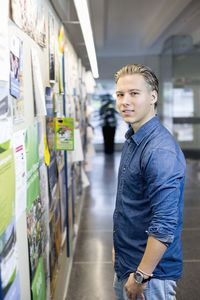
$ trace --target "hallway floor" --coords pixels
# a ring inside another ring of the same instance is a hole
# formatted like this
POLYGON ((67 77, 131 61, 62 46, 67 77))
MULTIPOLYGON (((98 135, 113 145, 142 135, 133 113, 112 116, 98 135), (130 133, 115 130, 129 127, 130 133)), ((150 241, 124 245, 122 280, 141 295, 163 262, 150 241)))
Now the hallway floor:
MULTIPOLYGON (((82 212, 79 230, 68 291, 67 300, 114 300, 114 294, 112 286, 114 272, 112 264, 112 216, 114 208, 117 180, 117 176, 120 157, 120 152, 116 152, 112 155, 104 155, 104 153, 98 152, 93 159, 93 170, 89 173, 89 177, 91 185, 88 189, 82 212)), ((177 300, 200 300, 200 219, 199 215, 200 211, 200 162, 196 161, 188 161, 187 166, 187 170, 185 192, 185 202, 184 223, 182 237, 183 246, 184 266, 183 278, 179 281, 177 291, 177 300)))

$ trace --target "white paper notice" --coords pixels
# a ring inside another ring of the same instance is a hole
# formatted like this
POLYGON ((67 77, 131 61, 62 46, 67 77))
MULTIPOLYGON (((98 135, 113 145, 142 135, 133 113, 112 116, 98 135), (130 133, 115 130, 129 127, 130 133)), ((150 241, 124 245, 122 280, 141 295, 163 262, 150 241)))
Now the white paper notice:
POLYGON ((82 184, 83 188, 85 188, 89 186, 90 184, 90 183, 86 174, 82 166, 81 172, 82 184))
POLYGON ((15 133, 14 134, 14 149, 15 167, 16 183, 15 200, 15 204, 16 220, 19 220, 18 219, 22 213, 26 210, 26 163, 25 142, 25 130, 23 130, 15 133))
POLYGON ((9 63, 9 54, 8 35, 8 0, 5 0, 0 2, 1 17, 0 20, 0 80, 3 81, 9 82, 9 72, 10 68, 9 63))
POLYGON ((45 98, 45 94, 43 85, 42 81, 42 77, 40 67, 38 56, 36 50, 32 48, 32 61, 33 75, 34 93, 35 100, 36 104, 36 115, 38 116, 42 116, 47 115, 46 109, 45 98))
POLYGON ((76 150, 72 151, 72 162, 76 162, 83 161, 84 159, 82 145, 80 133, 80 130, 79 129, 75 129, 74 132, 74 149, 76 150))

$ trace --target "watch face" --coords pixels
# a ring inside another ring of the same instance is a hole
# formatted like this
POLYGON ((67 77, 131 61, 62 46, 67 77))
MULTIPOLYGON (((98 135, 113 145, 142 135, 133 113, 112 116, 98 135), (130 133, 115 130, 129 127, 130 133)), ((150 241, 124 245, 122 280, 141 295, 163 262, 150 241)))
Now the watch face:
POLYGON ((144 278, 142 274, 138 272, 135 272, 134 274, 134 278, 137 283, 142 283, 144 278))

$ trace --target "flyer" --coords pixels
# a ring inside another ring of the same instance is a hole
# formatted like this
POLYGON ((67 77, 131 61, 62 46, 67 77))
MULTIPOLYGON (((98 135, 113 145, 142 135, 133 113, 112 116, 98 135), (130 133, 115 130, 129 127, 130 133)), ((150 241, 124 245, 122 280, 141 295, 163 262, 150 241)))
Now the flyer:
POLYGON ((47 117, 52 117, 54 116, 54 112, 53 97, 53 88, 47 87, 45 89, 46 106, 47 113, 47 117))
POLYGON ((44 267, 46 285, 47 289, 46 290, 48 291, 50 285, 49 278, 49 240, 50 242, 49 235, 49 201, 48 188, 48 184, 47 169, 44 163, 39 167, 40 187, 40 194, 42 206, 43 210, 42 215, 43 220, 41 226, 42 224, 42 236, 43 234, 42 243, 42 252, 44 267))
POLYGON ((56 118, 54 119, 55 123, 55 149, 58 150, 64 150, 73 151, 74 149, 74 119, 72 118, 56 118))
POLYGON ((10 300, 20 300, 20 290, 19 281, 18 264, 17 257, 16 234, 16 222, 14 217, 12 220, 6 228, 4 232, 0 235, 0 246, 1 268, 1 285, 2 289, 3 299, 10 300))
POLYGON ((50 163, 48 167, 48 172, 49 190, 49 206, 50 210, 52 210, 56 201, 56 197, 58 178, 58 173, 56 159, 55 151, 53 151, 51 152, 50 163))
POLYGON ((13 150, 14 149, 10 148, 10 140, 2 144, 0 144, 0 188, 1 192, 0 203, 0 234, 2 234, 3 233, 5 229, 11 221, 14 215, 15 211, 15 177, 14 156, 13 150))
POLYGON ((33 47, 31 50, 32 57, 32 61, 33 79, 34 96, 35 106, 35 111, 37 116, 43 116, 47 115, 46 108, 45 100, 44 89, 42 80, 42 76, 40 68, 39 58, 38 57, 37 52, 33 47))
POLYGON ((62 237, 62 241, 61 245, 63 246, 64 243, 66 238, 66 192, 65 175, 65 171, 64 166, 59 172, 59 178, 60 196, 61 218, 61 225, 62 237))
POLYGON ((45 284, 44 267, 42 255, 39 259, 37 268, 35 274, 32 284, 31 288, 32 290, 33 300, 46 300, 46 291, 45 284))
POLYGON ((49 25, 49 71, 50 69, 49 79, 50 83, 55 83, 55 45, 54 22, 54 18, 52 14, 50 12, 49 14, 49 19, 48 17, 49 25))
POLYGON ((38 169, 39 163, 38 141, 38 124, 34 124, 28 128, 26 132, 25 143, 26 154, 27 170, 27 179, 29 179, 34 172, 38 169))
POLYGON ((0 28, 0 46, 1 44, 0 51, 0 81, 9 82, 9 54, 8 35, 8 14, 9 0, 3 0, 5 1, 1 1, 0 7, 1 9, 0 28))
POLYGON ((25 142, 25 130, 20 130, 22 131, 15 132, 13 137, 14 143, 14 149, 15 169, 16 184, 15 189, 15 205, 16 221, 26 209, 26 163, 25 142))
POLYGON ((83 151, 82 143, 81 138, 80 130, 78 127, 76 130, 75 128, 74 135, 74 141, 75 139, 74 143, 75 143, 74 151, 72 151, 72 162, 77 162, 82 161, 84 160, 83 151))
POLYGON ((46 26, 45 19, 44 8, 41 2, 42 1, 37 0, 31 1, 33 0, 20 1, 22 0, 11 0, 12 20, 24 31, 32 38, 42 47, 46 47, 46 26))

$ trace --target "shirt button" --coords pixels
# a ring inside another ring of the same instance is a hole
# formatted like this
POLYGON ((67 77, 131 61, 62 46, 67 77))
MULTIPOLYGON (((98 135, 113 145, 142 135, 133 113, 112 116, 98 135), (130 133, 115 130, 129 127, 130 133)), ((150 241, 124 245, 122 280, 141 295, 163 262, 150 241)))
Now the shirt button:
POLYGON ((125 171, 127 169, 125 167, 121 170, 125 171))

